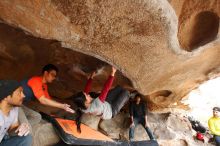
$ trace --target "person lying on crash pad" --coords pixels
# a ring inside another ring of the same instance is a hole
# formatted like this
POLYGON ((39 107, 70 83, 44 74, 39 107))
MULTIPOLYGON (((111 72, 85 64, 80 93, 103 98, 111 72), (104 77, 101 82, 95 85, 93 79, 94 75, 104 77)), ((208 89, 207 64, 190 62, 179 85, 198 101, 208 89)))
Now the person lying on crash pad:
POLYGON ((120 110, 128 100, 129 98, 129 91, 128 91, 120 86, 117 86, 111 90, 110 89, 112 85, 116 71, 117 71, 113 66, 111 72, 101 92, 98 96, 99 97, 94 98, 92 94, 90 95, 89 93, 90 91, 93 78, 95 76, 95 72, 93 72, 88 80, 86 85, 84 91, 72 96, 73 101, 78 107, 76 119, 77 127, 78 132, 81 132, 80 128, 80 124, 82 113, 89 113, 94 115, 99 116, 103 119, 110 119, 114 117, 120 110))

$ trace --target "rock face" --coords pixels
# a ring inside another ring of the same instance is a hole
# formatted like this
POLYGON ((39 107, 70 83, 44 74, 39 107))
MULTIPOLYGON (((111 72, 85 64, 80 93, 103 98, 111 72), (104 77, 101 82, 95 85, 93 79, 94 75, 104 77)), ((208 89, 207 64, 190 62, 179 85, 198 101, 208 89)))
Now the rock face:
MULTIPOLYGON (((157 140, 160 145, 161 146, 193 146, 202 145, 206 146, 210 145, 211 146, 211 144, 207 143, 207 139, 205 143, 200 142, 193 139, 193 135, 196 133, 192 131, 191 125, 188 119, 182 117, 178 115, 169 113, 157 114, 152 114, 152 113, 148 115, 148 122, 149 126, 157 140)), ((128 115, 123 113, 122 113, 110 120, 105 120, 101 122, 96 126, 98 127, 99 125, 99 130, 101 131, 110 137, 115 139, 119 139, 128 140, 129 138, 129 122, 128 115)), ((137 140, 148 140, 149 138, 145 130, 142 126, 143 125, 138 125, 135 129, 135 135, 134 139, 137 140)), ((88 120, 92 121, 94 119, 95 121, 97 117, 91 116, 86 120, 88 120)), ((94 123, 90 124, 86 123, 90 126, 94 126, 94 123)))
POLYGON ((177 16, 179 20, 178 27, 178 37, 182 48, 188 51, 192 51, 200 46, 202 46, 209 42, 215 40, 217 35, 218 35, 219 29, 219 18, 220 10, 219 8, 220 2, 216 0, 212 1, 206 1, 202 2, 197 0, 198 1, 192 1, 188 0, 180 1, 170 0, 170 3, 173 7, 176 12, 177 16))
MULTIPOLYGON (((115 66, 119 71, 116 76, 113 86, 120 84, 132 90, 135 89, 144 94, 149 104, 149 108, 153 111, 176 107, 185 108, 181 103, 181 99, 193 89, 203 82, 215 76, 220 73, 220 39, 219 25, 220 7, 220 0, 214 0, 125 0, 123 1, 113 0, 32 0, 0 0, 0 64, 2 71, 0 74, 0 79, 15 79, 19 80, 35 75, 39 75, 43 66, 48 63, 55 63, 60 69, 58 80, 49 86, 51 95, 61 98, 67 97, 79 91, 83 90, 88 74, 94 70, 98 70, 98 75, 95 79, 93 86, 92 91, 100 91, 109 72, 109 65, 115 66)), ((152 129, 160 141, 160 145, 190 145, 190 140, 184 137, 184 134, 189 135, 187 125, 175 125, 175 115, 160 115, 165 119, 155 118, 157 121, 151 122, 152 129), (165 125, 158 123, 160 125, 154 124, 159 120, 165 121, 165 125), (182 137, 178 137, 173 129, 177 129, 182 137), (161 135, 161 131, 166 134, 161 135)), ((126 116, 119 115, 118 119, 114 119, 111 121, 104 121, 100 123, 100 127, 98 127, 99 120, 98 118, 92 127, 96 129, 100 129, 115 138, 122 138, 127 139, 127 128, 118 129, 116 124, 112 128, 117 133, 111 133, 111 129, 105 127, 113 122, 120 125, 126 116)), ((143 129, 140 125, 137 132, 142 131, 143 133, 143 129)), ((86 119, 89 119, 88 114, 86 119)))
MULTIPOLYGON (((97 69, 99 73, 94 80, 92 90, 97 91, 101 90, 104 83, 108 76, 109 68, 106 63, 99 60, 93 57, 80 53, 61 47, 57 41, 41 39, 34 38, 30 36, 26 35, 21 31, 0 23, 0 45, 1 49, 0 60, 1 67, 4 68, 4 72, 0 73, 1 78, 16 79, 21 80, 25 78, 28 78, 34 75, 40 75, 42 67, 46 64, 51 63, 56 64, 59 69, 58 80, 50 86, 50 91, 52 95, 62 98, 68 97, 69 96, 84 89, 86 83, 87 77, 92 71, 97 69)), ((121 84, 126 86, 131 87, 130 81, 120 73, 118 73, 114 84, 121 84)))
MULTIPOLYGON (((167 0, 169 1, 161 0, 136 1, 130 0, 123 1, 109 0, 91 0, 87 1, 67 0, 65 2, 60 0, 29 1, 21 0, 2 0, 0 3, 0 18, 2 22, 21 29, 26 33, 33 36, 57 41, 35 40, 31 40, 35 47, 30 46, 30 40, 12 47, 13 41, 23 42, 20 39, 24 38, 13 36, 11 40, 2 34, 1 50, 4 61, 2 61, 7 73, 10 78, 17 76, 11 68, 8 62, 13 60, 17 56, 17 66, 21 78, 35 72, 39 71, 40 66, 46 62, 55 62, 64 68, 61 69, 68 74, 61 73, 63 82, 69 81, 73 74, 70 70, 79 71, 77 67, 70 69, 70 63, 77 62, 78 66, 85 67, 87 71, 92 69, 91 65, 84 66, 89 62, 93 62, 89 58, 88 62, 81 57, 75 59, 72 50, 96 57, 101 60, 117 67, 131 82, 134 88, 146 95, 150 95, 148 99, 152 105, 152 109, 156 109, 173 106, 174 102, 177 106, 182 97, 202 82, 208 79, 208 75, 213 72, 218 73, 219 61, 219 17, 220 11, 219 7, 220 3, 218 0, 208 0, 204 2, 199 0, 193 1, 187 0, 179 1, 167 0), (39 65, 34 66, 36 60, 39 61, 39 65), (61 46, 71 49, 70 50, 62 48, 61 46), (162 105, 157 102, 162 100, 162 105), (34 55, 36 50, 38 55, 34 55)), ((69 83, 72 85, 72 90, 80 90, 75 85, 79 86, 78 82, 82 82, 86 78, 81 76, 77 81, 56 85, 56 87, 67 88, 65 93, 60 89, 57 94, 64 95, 69 95, 67 91, 71 91, 69 83)), ((105 63, 95 60, 93 64, 97 67, 103 66, 105 63)), ((78 56, 85 56, 78 53, 74 53, 78 56)), ((127 80, 126 84, 131 87, 127 80)))
POLYGON ((51 123, 48 123, 44 121, 41 121, 41 122, 33 127, 34 131, 33 132, 33 146, 40 146, 53 145, 59 142, 60 140, 60 139, 56 133, 51 123))

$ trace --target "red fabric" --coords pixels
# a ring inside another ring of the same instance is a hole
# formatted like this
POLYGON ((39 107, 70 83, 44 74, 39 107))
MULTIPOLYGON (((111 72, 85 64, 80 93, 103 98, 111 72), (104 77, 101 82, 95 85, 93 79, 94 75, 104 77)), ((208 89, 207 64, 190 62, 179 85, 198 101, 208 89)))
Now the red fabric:
POLYGON ((38 99, 43 96, 44 96, 49 99, 51 99, 51 97, 50 97, 48 92, 48 88, 47 84, 43 83, 42 81, 42 77, 40 76, 34 76, 36 77, 31 77, 33 78, 29 79, 28 84, 32 90, 36 98, 38 99))
POLYGON ((203 134, 199 133, 198 132, 196 136, 198 140, 204 140, 204 138, 203 134))
POLYGON ((92 79, 90 77, 87 82, 85 87, 84 91, 87 95, 89 93, 91 89, 92 79))
MULTIPOLYGON (((114 79, 114 76, 109 76, 109 77, 105 84, 99 97, 99 99, 103 102, 104 102, 111 87, 114 79)), ((91 77, 87 82, 87 83, 85 87, 84 92, 87 94, 90 92, 92 81, 91 77)))
POLYGON ((114 79, 114 76, 109 76, 109 77, 105 84, 99 97, 99 99, 103 102, 104 102, 111 87, 114 79))

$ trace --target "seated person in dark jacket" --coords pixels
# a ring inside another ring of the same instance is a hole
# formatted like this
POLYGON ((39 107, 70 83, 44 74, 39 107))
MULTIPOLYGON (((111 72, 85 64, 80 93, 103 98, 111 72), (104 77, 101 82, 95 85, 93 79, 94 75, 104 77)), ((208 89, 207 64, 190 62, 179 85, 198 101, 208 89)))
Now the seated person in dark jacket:
POLYGON ((135 95, 135 101, 131 103, 129 107, 131 122, 129 133, 129 140, 133 141, 134 137, 134 134, 135 126, 139 125, 137 124, 142 124, 146 131, 148 135, 151 140, 155 140, 154 136, 153 135, 153 134, 149 128, 147 121, 147 111, 145 103, 141 101, 142 95, 138 93, 138 94, 135 95))

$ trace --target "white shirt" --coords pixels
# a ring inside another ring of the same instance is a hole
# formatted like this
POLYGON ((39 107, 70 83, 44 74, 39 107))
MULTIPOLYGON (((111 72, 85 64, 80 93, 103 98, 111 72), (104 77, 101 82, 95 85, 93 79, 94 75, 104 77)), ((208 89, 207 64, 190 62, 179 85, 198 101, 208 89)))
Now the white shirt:
POLYGON ((11 125, 16 124, 18 121, 18 107, 15 107, 11 109, 8 116, 4 115, 1 109, 0 110, 0 143, 7 132, 11 125))
POLYGON ((112 109, 111 105, 107 102, 106 101, 102 102, 99 98, 97 98, 93 100, 89 108, 85 110, 83 110, 83 112, 88 113, 95 114, 93 115, 101 116, 103 120, 104 119, 111 119, 112 117, 112 109))

